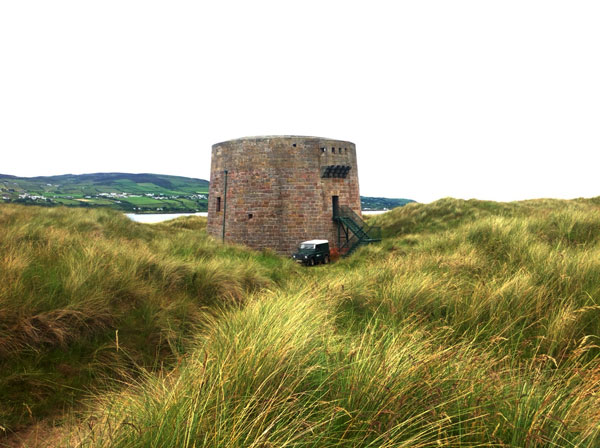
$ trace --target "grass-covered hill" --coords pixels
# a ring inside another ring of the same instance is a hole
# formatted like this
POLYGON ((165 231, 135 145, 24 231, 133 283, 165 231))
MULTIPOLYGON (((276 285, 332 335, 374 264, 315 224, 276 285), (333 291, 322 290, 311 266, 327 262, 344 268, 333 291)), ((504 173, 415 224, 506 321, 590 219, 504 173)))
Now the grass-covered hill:
POLYGON ((396 198, 370 197, 367 197, 361 196, 361 207, 363 211, 377 210, 390 210, 399 207, 401 207, 409 203, 416 202, 410 199, 396 198))
POLYGON ((134 223, 120 213, 108 210, 27 207, 15 205, 0 205, 0 398, 0 431, 18 429, 47 416, 54 416, 75 403, 91 390, 104 387, 110 382, 171 366, 188 351, 190 342, 211 312, 245 301, 248 295, 281 282, 283 267, 292 264, 269 253, 257 254, 242 248, 219 246, 204 234, 205 219, 197 217, 151 226, 134 223))
POLYGON ((381 244, 364 247, 350 257, 326 266, 303 269, 277 256, 219 244, 205 235, 201 218, 189 218, 157 226, 131 223, 114 212, 0 206, 0 277, 0 308, 5 319, 0 322, 0 397, 0 424, 11 434, 5 441, 14 445, 23 437, 30 446, 149 447, 440 447, 598 447, 600 441, 600 198, 569 201, 546 200, 506 203, 445 199, 429 204, 411 204, 372 219, 387 233, 381 244), (38 438, 23 428, 41 419, 46 426, 38 438))
POLYGON ((203 211, 207 210, 208 180, 176 176, 152 174, 110 173, 95 173, 91 174, 75 175, 70 174, 64 175, 26 178, 0 174, 0 198, 5 202, 13 202, 32 205, 54 206, 58 205, 84 207, 104 207, 133 212, 188 212, 203 211))

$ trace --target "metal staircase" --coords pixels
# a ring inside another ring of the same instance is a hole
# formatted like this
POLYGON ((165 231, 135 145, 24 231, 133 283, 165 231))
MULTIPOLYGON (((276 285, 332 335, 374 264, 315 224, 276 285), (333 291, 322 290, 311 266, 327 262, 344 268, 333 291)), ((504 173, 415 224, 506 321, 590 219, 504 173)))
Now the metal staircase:
POLYGON ((381 241, 381 228, 367 225, 358 214, 356 214, 349 206, 342 206, 334 210, 333 220, 338 223, 338 245, 340 252, 343 256, 348 256, 361 246, 376 242, 381 241))

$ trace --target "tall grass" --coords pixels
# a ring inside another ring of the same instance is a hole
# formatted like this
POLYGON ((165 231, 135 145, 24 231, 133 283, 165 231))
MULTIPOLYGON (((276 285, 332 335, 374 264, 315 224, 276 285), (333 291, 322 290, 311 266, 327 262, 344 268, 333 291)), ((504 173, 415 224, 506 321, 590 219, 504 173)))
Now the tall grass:
POLYGON ((268 253, 258 257, 245 249, 233 247, 224 248, 210 240, 203 231, 205 219, 195 217, 155 226, 135 224, 119 213, 105 210, 43 209, 3 205, 0 210, 0 382, 0 426, 10 430, 57 412, 109 378, 128 376, 132 372, 172 363, 187 350, 189 339, 204 323, 207 308, 218 310, 229 305, 243 303, 249 293, 275 285, 283 276, 277 272, 293 266, 268 253))
MULTIPOLYGON (((367 297, 351 301, 354 307, 363 307, 371 310, 384 308, 388 317, 416 313, 435 325, 450 325, 458 337, 474 337, 480 340, 501 336, 516 344, 535 338, 540 341, 546 355, 564 357, 581 339, 589 336, 596 338, 600 333, 600 246, 598 240, 600 233, 600 208, 592 204, 585 212, 577 202, 577 210, 543 210, 539 212, 515 213, 516 217, 488 216, 473 221, 468 220, 455 229, 435 234, 426 233, 390 238, 381 247, 371 246, 362 251, 362 259, 376 262, 363 264, 348 277, 355 283, 371 283, 375 292, 367 297), (411 242, 406 250, 406 240, 411 242), (398 251, 404 254, 396 257, 398 251)), ((518 202, 511 206, 518 210, 518 202)))
POLYGON ((570 446, 593 447, 600 443, 600 366, 598 354, 600 279, 598 235, 600 215, 595 201, 544 201, 506 204, 446 199, 427 206, 414 204, 379 219, 389 235, 381 245, 364 247, 356 255, 333 266, 307 270, 302 278, 273 293, 257 294, 245 307, 225 314, 200 335, 190 359, 169 377, 150 376, 130 389, 99 400, 88 417, 86 430, 70 433, 72 445, 95 446, 287 446, 334 447, 382 446, 386 447, 465 446, 570 446))
MULTIPOLYGON (((218 246, 205 236, 198 221, 185 221, 153 227, 102 224, 110 239, 137 246, 118 253, 141 261, 157 253, 161 255, 144 279, 162 290, 175 291, 160 302, 167 309, 175 297, 200 294, 187 272, 201 269, 197 264, 223 266, 230 275, 211 281, 218 269, 199 275, 210 294, 182 314, 171 335, 191 334, 181 348, 162 350, 177 361, 161 369, 146 369, 136 377, 122 376, 124 386, 89 400, 87 409, 61 430, 63 446, 247 447, 595 447, 600 445, 600 237, 599 199, 567 201, 546 200, 506 203, 445 199, 432 204, 413 204, 372 219, 384 227, 387 236, 381 244, 368 246, 336 264, 301 270, 268 253, 254 253, 233 247, 218 246), (226 309, 214 304, 222 301, 239 304, 226 309), (190 331, 181 331, 191 321, 196 323, 190 331)), ((18 261, 13 276, 26 272, 24 261, 18 261)), ((136 315, 129 307, 121 316, 136 315)), ((131 270, 127 278, 140 274, 131 270)))
POLYGON ((336 298, 316 289, 259 296, 246 307, 216 321, 198 341, 194 354, 176 371, 165 377, 150 376, 126 391, 100 399, 84 427, 86 432, 72 432, 68 441, 77 446, 199 446, 230 447, 295 446, 328 447, 385 446, 389 447, 464 446, 592 446, 597 437, 599 368, 581 360, 586 347, 560 370, 541 357, 522 362, 507 356, 497 357, 495 343, 476 344, 471 341, 456 342, 445 329, 425 330, 410 318, 391 327, 375 318, 366 324, 359 334, 339 333, 335 320, 336 298))

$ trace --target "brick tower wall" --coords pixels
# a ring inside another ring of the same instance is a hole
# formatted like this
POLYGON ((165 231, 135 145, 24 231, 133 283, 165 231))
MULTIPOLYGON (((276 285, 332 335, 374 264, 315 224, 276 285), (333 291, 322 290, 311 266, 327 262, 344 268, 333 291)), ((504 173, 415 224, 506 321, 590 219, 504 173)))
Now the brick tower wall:
POLYGON ((226 205, 225 241, 243 244, 256 249, 270 248, 281 254, 291 254, 302 241, 313 239, 328 239, 332 247, 337 247, 338 231, 336 223, 332 220, 333 212, 332 196, 339 196, 339 206, 347 205, 360 215, 361 210, 355 145, 351 142, 312 137, 283 136, 238 138, 213 145, 212 152, 207 231, 213 237, 221 239, 222 235, 224 209, 226 205), (351 166, 346 178, 322 178, 322 168, 333 165, 351 166), (224 191, 225 171, 228 170, 226 204, 224 191), (216 209, 220 200, 220 211, 216 209))

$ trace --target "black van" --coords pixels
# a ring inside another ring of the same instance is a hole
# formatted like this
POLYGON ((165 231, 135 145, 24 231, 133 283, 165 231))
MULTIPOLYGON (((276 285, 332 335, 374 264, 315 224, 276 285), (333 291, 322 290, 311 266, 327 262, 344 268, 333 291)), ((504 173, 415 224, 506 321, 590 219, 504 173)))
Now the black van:
POLYGON ((330 260, 329 240, 312 240, 303 242, 299 246, 298 251, 291 256, 296 262, 311 266, 320 263, 327 264, 330 260))

